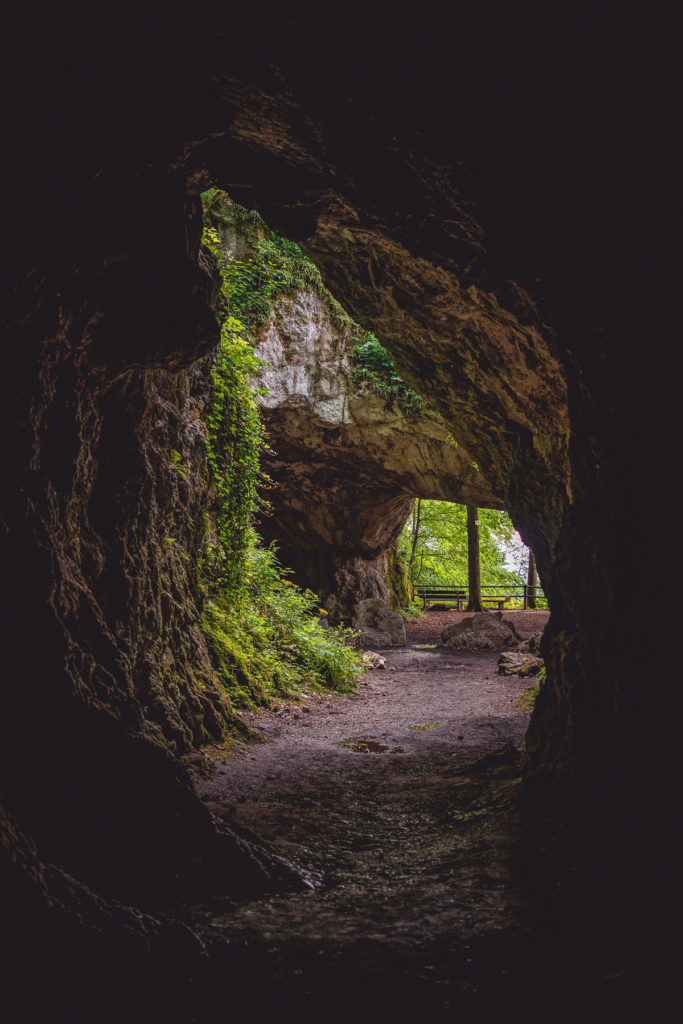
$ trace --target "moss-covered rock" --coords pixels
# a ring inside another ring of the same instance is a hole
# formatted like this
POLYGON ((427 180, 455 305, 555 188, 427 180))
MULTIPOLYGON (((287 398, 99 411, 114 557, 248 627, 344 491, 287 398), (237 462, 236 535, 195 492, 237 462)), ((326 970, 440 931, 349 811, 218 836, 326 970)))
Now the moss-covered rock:
POLYGON ((391 604, 394 611, 408 608, 411 602, 412 590, 407 567, 399 552, 398 545, 393 544, 387 552, 387 575, 391 604))

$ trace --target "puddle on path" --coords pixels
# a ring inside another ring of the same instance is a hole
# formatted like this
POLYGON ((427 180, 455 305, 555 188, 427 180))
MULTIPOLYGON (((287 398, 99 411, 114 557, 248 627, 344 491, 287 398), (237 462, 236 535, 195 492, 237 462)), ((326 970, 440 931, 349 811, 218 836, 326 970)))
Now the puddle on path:
POLYGON ((358 737, 351 737, 340 742, 338 746, 353 752, 364 753, 402 753, 405 751, 400 746, 393 747, 370 738, 358 737))

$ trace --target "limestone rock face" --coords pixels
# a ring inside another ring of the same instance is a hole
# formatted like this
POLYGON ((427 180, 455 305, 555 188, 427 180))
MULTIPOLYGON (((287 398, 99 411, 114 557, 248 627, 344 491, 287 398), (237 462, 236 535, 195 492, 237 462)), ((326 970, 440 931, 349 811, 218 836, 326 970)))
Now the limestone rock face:
MULTIPOLYGON (((292 493, 304 486, 303 501, 325 485, 325 472, 336 477, 337 485, 360 491, 365 477, 371 476, 378 496, 385 490, 396 495, 428 497, 501 506, 497 498, 463 447, 455 445, 440 414, 427 408, 414 419, 386 399, 353 380, 350 330, 333 325, 326 303, 314 292, 301 292, 294 298, 280 298, 255 347, 255 354, 268 364, 255 381, 268 392, 259 399, 275 455, 268 463, 271 472, 279 473, 278 505, 285 504, 286 494, 283 479, 286 470, 294 481, 292 493)), ((327 499, 330 519, 343 503, 333 504, 322 488, 316 503, 322 507, 327 499)), ((327 532, 327 541, 334 543, 334 534, 327 532)), ((359 496, 353 503, 359 507, 362 503, 359 496)))
POLYGON ((266 540, 276 540, 283 562, 295 570, 297 581, 316 591, 329 608, 333 621, 353 620, 355 603, 376 594, 387 601, 386 552, 399 535, 416 496, 495 505, 497 499, 464 450, 448 441, 448 431, 439 414, 427 411, 414 422, 399 408, 353 382, 350 354, 351 340, 348 329, 340 329, 331 322, 329 310, 315 293, 299 293, 294 299, 280 299, 254 350, 257 356, 268 363, 256 382, 268 391, 260 400, 272 454, 264 461, 275 486, 269 495, 274 515, 259 525, 266 540))

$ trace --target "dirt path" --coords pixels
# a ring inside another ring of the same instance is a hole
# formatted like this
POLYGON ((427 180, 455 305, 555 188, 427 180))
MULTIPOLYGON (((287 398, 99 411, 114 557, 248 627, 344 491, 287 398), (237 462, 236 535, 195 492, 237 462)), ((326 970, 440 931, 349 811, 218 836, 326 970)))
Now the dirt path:
MULTIPOLYGON (((388 651, 386 669, 368 673, 360 690, 351 697, 319 698, 248 716, 266 742, 217 760, 211 776, 198 782, 198 792, 214 813, 250 830, 311 874, 314 890, 235 905, 220 900, 188 911, 192 926, 202 934, 212 954, 208 974, 218 986, 230 976, 256 974, 263 980, 245 1003, 244 1010, 268 1012, 294 998, 300 1014, 305 1003, 313 1014, 324 1007, 328 1020, 348 1020, 360 1001, 368 1015, 410 1005, 425 1019, 436 1019, 456 1005, 479 1007, 492 996, 511 999, 520 983, 519 965, 529 954, 530 935, 523 939, 524 898, 509 869, 518 830, 514 796, 518 783, 518 766, 505 759, 472 771, 467 767, 510 743, 522 746, 529 716, 520 699, 530 681, 497 676, 497 653, 450 652, 429 647, 445 624, 463 616, 451 612, 431 613, 409 628, 409 648, 388 651)), ((516 613, 518 629, 527 636, 544 624, 547 613, 516 613)))

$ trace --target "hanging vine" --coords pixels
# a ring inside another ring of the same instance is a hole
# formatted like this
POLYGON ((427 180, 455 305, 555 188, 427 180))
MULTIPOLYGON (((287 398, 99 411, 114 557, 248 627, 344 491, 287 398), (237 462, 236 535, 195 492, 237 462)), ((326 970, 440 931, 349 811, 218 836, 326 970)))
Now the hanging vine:
POLYGON ((231 295, 230 261, 226 257, 215 229, 206 226, 202 241, 217 259, 223 284, 218 316, 222 320, 220 341, 210 373, 210 398, 206 414, 208 429, 207 448, 216 505, 214 542, 208 545, 204 565, 204 575, 210 589, 237 596, 242 586, 253 512, 266 503, 259 497, 258 487, 266 479, 260 468, 260 454, 265 445, 264 432, 250 380, 262 364, 255 356, 245 336, 246 331, 242 322, 230 313, 231 295))

